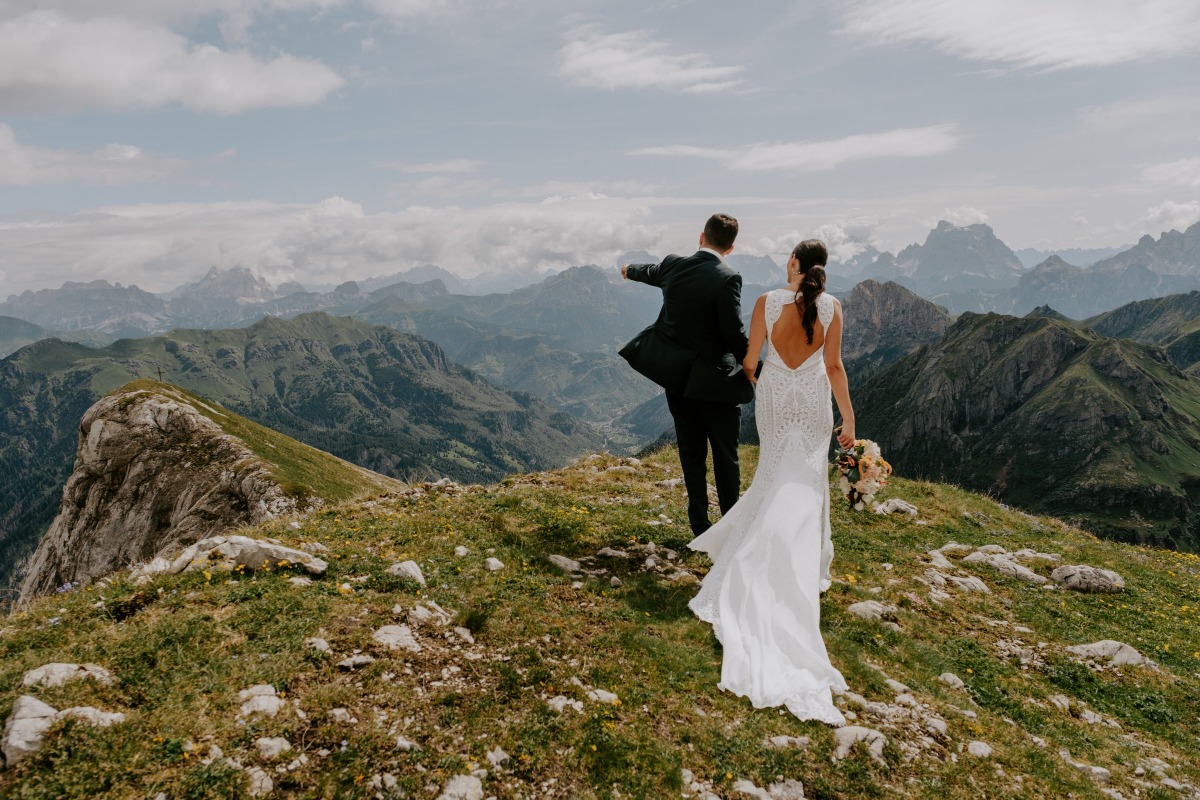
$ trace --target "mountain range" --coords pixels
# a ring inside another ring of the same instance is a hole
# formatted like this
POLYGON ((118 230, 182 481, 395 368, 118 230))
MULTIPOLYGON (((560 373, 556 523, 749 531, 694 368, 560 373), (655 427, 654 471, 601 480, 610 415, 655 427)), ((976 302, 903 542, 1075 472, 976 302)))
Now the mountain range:
POLYGON ((1087 520, 1092 528, 1120 540, 1200 550, 1200 381, 1182 372, 1158 346, 1111 338, 1081 326, 1042 315, 1021 318, 969 313, 961 315, 940 339, 903 358, 871 377, 855 396, 859 434, 879 441, 888 460, 905 476, 945 480, 983 491, 1027 510, 1087 520))
POLYGON ((217 402, 249 419, 376 472, 406 480, 447 476, 467 482, 491 482, 517 471, 553 467, 604 445, 604 438, 591 426, 524 393, 507 393, 449 359, 439 346, 419 336, 315 312, 287 321, 271 317, 246 328, 227 330, 176 330, 166 336, 121 340, 101 350, 53 339, 37 342, 0 361, 0 545, 0 583, 8 581, 19 559, 29 552, 50 522, 70 466, 79 421, 86 409, 107 392, 137 378, 159 377, 217 402))

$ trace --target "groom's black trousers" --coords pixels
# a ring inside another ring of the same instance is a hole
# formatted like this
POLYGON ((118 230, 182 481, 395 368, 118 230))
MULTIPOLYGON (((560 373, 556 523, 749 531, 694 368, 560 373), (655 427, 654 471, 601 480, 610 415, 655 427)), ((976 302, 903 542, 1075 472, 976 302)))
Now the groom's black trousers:
POLYGON ((694 534, 699 535, 709 528, 706 460, 710 444, 713 453, 714 479, 721 511, 725 514, 737 502, 740 491, 740 477, 738 457, 738 441, 740 422, 740 407, 735 405, 692 400, 669 390, 666 394, 669 409, 674 419, 680 459, 689 501, 688 509, 689 523, 694 534))

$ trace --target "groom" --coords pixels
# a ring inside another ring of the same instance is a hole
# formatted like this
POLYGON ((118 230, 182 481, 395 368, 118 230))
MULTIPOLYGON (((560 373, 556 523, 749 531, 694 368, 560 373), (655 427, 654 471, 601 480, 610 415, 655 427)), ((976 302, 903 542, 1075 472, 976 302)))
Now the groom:
MULTIPOLYGON (((659 264, 628 264, 621 266, 622 277, 661 288, 664 302, 655 328, 674 343, 697 353, 696 358, 736 369, 746 355, 749 343, 741 318, 740 294, 743 278, 726 264, 723 258, 732 251, 738 228, 737 220, 725 214, 715 214, 707 221, 699 240, 699 250, 692 256, 669 255, 659 264)), ((740 421, 740 408, 735 403, 686 398, 678 387, 687 381, 689 364, 681 365, 681 374, 667 386, 666 397, 675 425, 680 460, 689 500, 688 514, 692 532, 698 536, 709 528, 706 468, 708 445, 712 447, 715 482, 721 511, 726 514, 739 497, 740 479, 737 447, 740 421)))

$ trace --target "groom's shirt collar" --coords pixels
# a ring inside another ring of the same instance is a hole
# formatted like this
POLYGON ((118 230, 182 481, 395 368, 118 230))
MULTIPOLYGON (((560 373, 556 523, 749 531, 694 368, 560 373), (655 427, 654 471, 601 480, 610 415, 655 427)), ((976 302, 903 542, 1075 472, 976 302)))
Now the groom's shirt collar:
POLYGON ((723 255, 717 251, 711 248, 707 247, 701 247, 698 252, 705 252, 710 253, 717 256, 723 263, 725 259, 723 255))

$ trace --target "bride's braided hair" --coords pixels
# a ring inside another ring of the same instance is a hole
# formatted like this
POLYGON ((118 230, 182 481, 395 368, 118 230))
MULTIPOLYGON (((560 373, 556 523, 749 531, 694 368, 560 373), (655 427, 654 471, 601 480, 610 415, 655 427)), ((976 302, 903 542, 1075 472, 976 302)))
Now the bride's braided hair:
POLYGON ((807 336, 807 343, 811 345, 813 341, 814 327, 818 314, 816 299, 824 291, 826 280, 825 266, 828 258, 827 248, 819 239, 809 239, 801 242, 795 247, 792 254, 798 260, 798 268, 801 279, 800 288, 796 293, 794 301, 801 315, 802 324, 807 336))

